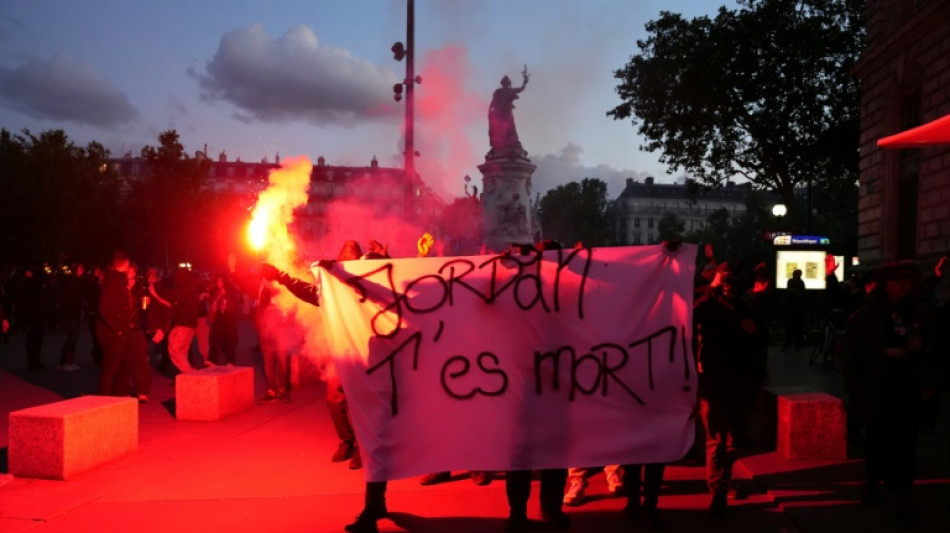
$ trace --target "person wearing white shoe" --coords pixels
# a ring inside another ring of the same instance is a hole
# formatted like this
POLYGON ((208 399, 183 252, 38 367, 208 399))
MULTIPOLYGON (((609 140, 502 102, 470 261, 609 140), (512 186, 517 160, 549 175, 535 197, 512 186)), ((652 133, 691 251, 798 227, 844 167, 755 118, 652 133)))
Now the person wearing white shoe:
MULTIPOLYGON (((586 499, 586 490, 589 485, 587 478, 594 475, 597 469, 593 468, 579 467, 572 467, 568 469, 568 490, 564 495, 563 504, 569 506, 578 506, 584 503, 586 499)), ((608 487, 608 491, 613 494, 620 492, 623 488, 623 470, 621 466, 617 465, 608 465, 603 468, 608 487)))

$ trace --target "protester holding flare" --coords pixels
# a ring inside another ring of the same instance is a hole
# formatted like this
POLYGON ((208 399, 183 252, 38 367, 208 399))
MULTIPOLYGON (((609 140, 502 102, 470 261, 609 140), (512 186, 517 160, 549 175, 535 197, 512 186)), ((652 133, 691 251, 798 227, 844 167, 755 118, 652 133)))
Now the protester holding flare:
MULTIPOLYGON (((336 463, 350 459, 350 469, 362 469, 362 461, 339 376, 331 365, 327 380, 327 402, 332 420, 341 442, 331 459, 336 463)), ((375 533, 377 529, 376 522, 388 514, 385 498, 387 481, 366 482, 364 509, 353 523, 345 526, 345 530, 352 533, 375 533)), ((316 306, 320 306, 318 286, 293 277, 265 262, 262 266, 262 275, 265 280, 278 282, 286 288, 299 299, 316 306)), ((387 247, 376 241, 370 241, 367 256, 363 256, 360 246, 356 241, 350 240, 345 242, 338 256, 338 262, 366 258, 388 258, 387 247)), ((324 260, 317 263, 326 268, 331 268, 335 261, 331 260, 324 260)))

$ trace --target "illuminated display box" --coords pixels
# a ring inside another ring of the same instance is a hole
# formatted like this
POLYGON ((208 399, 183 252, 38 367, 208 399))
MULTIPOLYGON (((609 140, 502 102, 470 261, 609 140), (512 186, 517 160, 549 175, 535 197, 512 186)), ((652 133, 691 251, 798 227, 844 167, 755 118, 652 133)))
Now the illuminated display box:
POLYGON ((134 453, 138 446, 139 404, 134 397, 85 396, 11 412, 9 416, 9 471, 13 476, 65 480, 102 464, 134 453))

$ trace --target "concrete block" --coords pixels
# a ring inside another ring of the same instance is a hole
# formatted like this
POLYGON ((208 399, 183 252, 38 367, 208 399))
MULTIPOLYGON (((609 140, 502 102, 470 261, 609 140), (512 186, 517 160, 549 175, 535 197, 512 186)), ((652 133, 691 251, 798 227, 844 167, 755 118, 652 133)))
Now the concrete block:
POLYGON ((102 464, 131 454, 138 449, 138 436, 139 405, 134 397, 85 396, 11 412, 9 416, 9 441, 8 450, 9 472, 16 477, 24 477, 65 480, 102 464))
POLYGON ((763 448, 770 449, 775 449, 776 443, 778 408, 778 398, 783 395, 810 392, 814 392, 813 388, 802 386, 768 386, 759 388, 754 402, 748 425, 748 436, 752 442, 763 448))
POLYGON ((249 409, 254 403, 254 371, 252 367, 216 366, 179 374, 176 378, 176 416, 177 420, 209 421, 220 420, 232 414, 249 409))
POLYGON ((846 414, 843 400, 825 393, 815 392, 808 392, 778 396, 778 424, 776 449, 778 457, 787 460, 803 459, 822 460, 843 460, 847 459, 846 438, 846 414))

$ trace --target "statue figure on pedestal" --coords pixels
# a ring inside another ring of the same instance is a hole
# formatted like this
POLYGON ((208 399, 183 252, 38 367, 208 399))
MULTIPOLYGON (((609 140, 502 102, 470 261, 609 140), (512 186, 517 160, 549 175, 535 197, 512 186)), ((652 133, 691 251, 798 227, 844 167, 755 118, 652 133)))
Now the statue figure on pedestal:
POLYGON ((503 150, 514 150, 519 152, 523 151, 515 125, 513 113, 514 105, 514 100, 518 99, 518 94, 524 90, 529 79, 526 65, 522 72, 523 83, 520 88, 513 88, 507 75, 501 79, 501 87, 494 91, 488 114, 489 122, 489 138, 492 151, 503 150))

